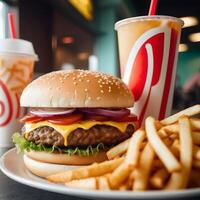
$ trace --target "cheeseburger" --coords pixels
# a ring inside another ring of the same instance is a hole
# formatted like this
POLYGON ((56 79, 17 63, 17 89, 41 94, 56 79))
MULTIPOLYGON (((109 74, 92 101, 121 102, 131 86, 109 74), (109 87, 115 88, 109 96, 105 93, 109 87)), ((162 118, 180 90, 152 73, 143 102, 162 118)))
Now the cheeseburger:
POLYGON ((58 71, 47 74, 35 80, 26 87, 22 94, 20 101, 22 107, 28 108, 29 112, 21 121, 24 125, 21 134, 17 133, 13 134, 13 140, 19 151, 25 152, 24 161, 26 166, 34 173, 40 176, 48 175, 47 171, 52 168, 56 169, 64 165, 86 165, 95 162, 101 162, 107 159, 105 152, 111 147, 125 140, 131 136, 135 130, 137 118, 131 114, 128 108, 133 106, 134 102, 132 94, 125 84, 119 79, 113 76, 101 73, 81 70, 73 70, 71 71, 58 71))

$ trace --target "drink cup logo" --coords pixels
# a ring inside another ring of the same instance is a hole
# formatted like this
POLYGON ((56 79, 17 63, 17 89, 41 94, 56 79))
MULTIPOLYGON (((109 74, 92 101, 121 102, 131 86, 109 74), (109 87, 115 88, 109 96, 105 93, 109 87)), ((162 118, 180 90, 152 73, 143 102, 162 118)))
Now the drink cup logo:
POLYGON ((178 35, 176 31, 170 28, 166 27, 156 27, 158 28, 153 28, 141 35, 135 43, 130 52, 125 70, 123 76, 123 80, 129 87, 133 93, 135 100, 135 104, 131 111, 137 115, 141 124, 145 117, 152 115, 156 118, 160 119, 164 118, 167 113, 167 111, 171 109, 171 102, 167 100, 171 98, 169 98, 170 93, 173 89, 174 85, 170 83, 175 79, 175 73, 176 65, 176 51, 179 40, 178 35))
POLYGON ((18 119, 20 116, 21 112, 19 98, 18 94, 11 93, 5 84, 0 80, 0 127, 3 127, 9 124, 12 120, 13 119, 18 119))
POLYGON ((13 58, 13 59, 9 58, 5 59, 1 58, 0 61, 0 127, 4 127, 16 119, 18 119, 23 111, 24 110, 20 109, 19 97, 22 91, 32 78, 33 66, 34 62, 32 60, 26 59, 17 59, 13 58))
POLYGON ((9 91, 5 85, 1 80, 0 83, 0 127, 5 126, 11 121, 13 113, 13 106, 11 96, 9 92, 9 91))

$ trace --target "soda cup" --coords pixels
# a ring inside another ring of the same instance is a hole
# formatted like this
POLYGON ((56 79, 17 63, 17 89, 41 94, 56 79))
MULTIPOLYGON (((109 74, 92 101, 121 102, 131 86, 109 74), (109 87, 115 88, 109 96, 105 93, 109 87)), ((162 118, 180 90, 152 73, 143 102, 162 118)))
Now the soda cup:
POLYGON ((140 17, 137 17, 125 19, 120 21, 115 24, 115 29, 117 30, 119 50, 120 64, 121 75, 123 80, 130 88, 135 98, 135 104, 131 111, 138 116, 140 124, 142 124, 143 120, 150 115, 160 120, 169 115, 171 111, 174 89, 176 74, 176 70, 178 51, 178 46, 180 41, 181 29, 183 25, 183 21, 177 18, 168 16, 144 16, 140 17))
POLYGON ((31 42, 19 39, 0 39, 0 147, 2 152, 2 149, 7 149, 13 146, 11 137, 13 133, 20 130, 21 126, 19 123, 19 118, 23 115, 23 111, 20 107, 19 99, 22 91, 31 80, 33 72, 34 64, 38 59, 37 55, 35 53, 31 42))

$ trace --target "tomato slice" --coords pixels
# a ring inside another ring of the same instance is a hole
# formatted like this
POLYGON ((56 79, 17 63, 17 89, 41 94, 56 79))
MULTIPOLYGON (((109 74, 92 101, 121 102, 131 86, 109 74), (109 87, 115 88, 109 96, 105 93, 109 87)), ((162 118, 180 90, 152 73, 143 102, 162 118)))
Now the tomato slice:
POLYGON ((43 119, 44 118, 32 115, 25 115, 21 120, 20 118, 20 122, 23 123, 29 122, 30 123, 36 123, 42 121, 43 119))
POLYGON ((137 121, 137 116, 133 114, 130 114, 130 115, 122 117, 123 118, 115 119, 115 121, 122 122, 133 122, 137 121))
POLYGON ((48 122, 55 124, 62 125, 66 125, 71 124, 75 122, 80 121, 82 119, 82 115, 80 114, 72 114, 74 115, 59 117, 54 117, 50 119, 48 119, 48 122))

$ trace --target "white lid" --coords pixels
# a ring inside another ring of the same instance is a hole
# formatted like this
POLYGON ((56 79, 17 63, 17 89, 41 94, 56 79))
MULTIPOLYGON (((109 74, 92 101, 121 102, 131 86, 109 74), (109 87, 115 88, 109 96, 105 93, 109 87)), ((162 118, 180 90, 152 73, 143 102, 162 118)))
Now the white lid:
POLYGON ((0 54, 18 54, 24 56, 30 56, 37 61, 38 61, 38 56, 35 52, 32 43, 28 41, 20 39, 0 39, 0 54))
POLYGON ((116 30, 121 26, 125 25, 132 22, 146 20, 161 20, 165 19, 168 20, 175 21, 181 25, 182 27, 184 23, 180 18, 172 17, 173 16, 160 15, 153 15, 151 16, 140 16, 128 18, 118 21, 115 24, 115 30, 116 30))

